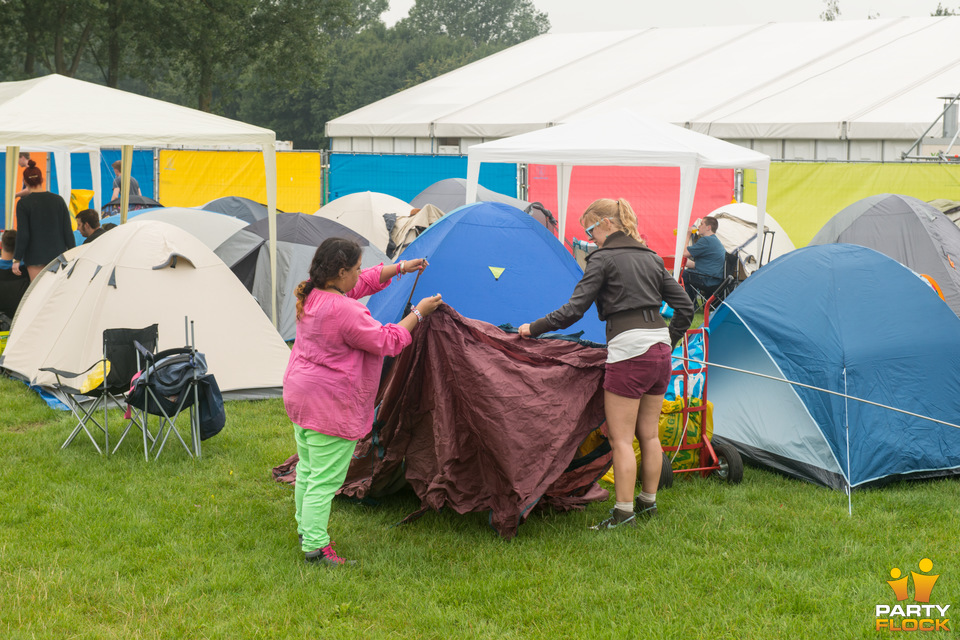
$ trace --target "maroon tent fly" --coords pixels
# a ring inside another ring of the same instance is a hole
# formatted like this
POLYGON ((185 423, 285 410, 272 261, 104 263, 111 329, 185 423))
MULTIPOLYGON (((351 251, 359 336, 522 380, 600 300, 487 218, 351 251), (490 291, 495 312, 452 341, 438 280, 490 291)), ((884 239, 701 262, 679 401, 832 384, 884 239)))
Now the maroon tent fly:
POLYGON ((606 350, 563 339, 524 339, 483 322, 462 317, 445 304, 415 332, 413 344, 398 357, 381 391, 381 402, 372 434, 360 442, 341 494, 358 499, 381 497, 408 482, 422 501, 421 513, 448 507, 460 513, 491 511, 491 524, 504 538, 514 537, 521 522, 536 505, 566 511, 609 496, 596 482, 612 463, 608 446, 580 457, 578 449, 588 434, 603 422, 603 379, 606 350))

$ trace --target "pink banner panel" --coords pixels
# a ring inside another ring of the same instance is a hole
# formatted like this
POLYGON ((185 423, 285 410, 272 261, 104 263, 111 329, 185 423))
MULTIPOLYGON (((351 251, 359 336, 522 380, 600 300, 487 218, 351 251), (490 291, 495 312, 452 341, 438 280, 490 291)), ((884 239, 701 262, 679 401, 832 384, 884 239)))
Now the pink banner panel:
MULTIPOLYGON (((565 240, 567 247, 571 238, 587 240, 578 219, 589 204, 601 197, 620 197, 628 200, 638 217, 640 236, 645 238, 648 245, 662 256, 672 256, 674 252, 679 204, 680 168, 661 167, 576 166, 572 172, 565 240)), ((691 221, 733 201, 734 169, 700 169, 691 221)), ((528 201, 541 203, 559 218, 557 202, 556 167, 548 165, 528 165, 528 201)))

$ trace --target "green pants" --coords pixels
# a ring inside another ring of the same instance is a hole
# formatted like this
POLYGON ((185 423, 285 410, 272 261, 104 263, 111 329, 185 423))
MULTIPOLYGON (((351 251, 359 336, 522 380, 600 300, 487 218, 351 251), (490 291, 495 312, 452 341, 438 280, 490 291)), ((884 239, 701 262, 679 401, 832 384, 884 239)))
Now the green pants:
POLYGON ((303 536, 302 551, 307 552, 327 546, 331 541, 327 530, 331 509, 331 503, 335 493, 342 486, 357 443, 353 441, 331 436, 294 425, 295 438, 299 457, 296 473, 295 494, 296 516, 299 534, 303 536))

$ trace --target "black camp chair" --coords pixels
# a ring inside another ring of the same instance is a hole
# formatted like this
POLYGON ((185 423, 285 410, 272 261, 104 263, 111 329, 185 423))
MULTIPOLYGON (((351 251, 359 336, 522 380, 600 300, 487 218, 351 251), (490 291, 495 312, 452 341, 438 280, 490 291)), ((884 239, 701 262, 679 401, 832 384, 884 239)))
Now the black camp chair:
MULTIPOLYGON (((716 310, 726 297, 739 283, 740 264, 737 254, 732 252, 725 253, 723 279, 719 284, 711 286, 698 286, 692 282, 687 286, 695 292, 694 308, 696 312, 702 310, 709 300, 711 312, 716 310)), ((683 276, 686 278, 686 271, 683 276)))
POLYGON ((201 456, 201 440, 214 435, 223 426, 222 399, 214 378, 208 373, 205 356, 196 350, 193 333, 193 323, 185 319, 185 330, 188 336, 187 347, 168 349, 154 354, 144 347, 136 345, 144 364, 127 398, 128 405, 146 414, 158 416, 159 426, 153 445, 145 453, 147 459, 155 448, 154 460, 159 457, 172 432, 190 455, 197 458, 201 456), (185 410, 189 416, 191 445, 187 443, 177 427, 177 419, 185 410), (201 411, 204 407, 208 411, 221 411, 213 420, 219 423, 210 430, 209 419, 205 424, 209 429, 201 433, 201 411))
MULTIPOLYGON (((158 325, 154 324, 141 329, 118 328, 106 329, 103 333, 103 357, 81 372, 71 372, 49 367, 40 370, 55 373, 58 386, 78 423, 60 449, 68 447, 81 430, 85 432, 99 453, 110 453, 107 412, 111 402, 122 407, 124 394, 129 390, 132 378, 140 368, 137 343, 144 352, 151 353, 156 350, 158 339, 158 325), (109 361, 109 372, 98 386, 92 389, 81 391, 84 379, 98 365, 104 368, 109 361), (105 446, 102 452, 90 429, 90 425, 98 428, 103 434, 105 446), (98 412, 102 407, 103 421, 101 425, 98 412), (88 402, 92 397, 93 403, 88 402)), ((124 437, 134 423, 145 429, 144 424, 137 421, 138 416, 132 416, 124 432, 124 437)), ((145 430, 144 439, 150 435, 145 430)))

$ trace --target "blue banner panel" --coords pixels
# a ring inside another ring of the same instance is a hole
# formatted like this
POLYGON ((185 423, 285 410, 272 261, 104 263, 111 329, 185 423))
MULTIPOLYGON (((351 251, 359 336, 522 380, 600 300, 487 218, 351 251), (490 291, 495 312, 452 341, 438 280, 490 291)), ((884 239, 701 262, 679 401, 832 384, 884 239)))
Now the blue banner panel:
MULTIPOLYGON (((356 192, 371 191, 389 194, 409 203, 423 190, 438 181, 451 178, 466 178, 467 168, 467 156, 348 154, 336 153, 330 155, 329 201, 356 192)), ((481 165, 480 184, 489 189, 513 197, 517 197, 517 168, 516 164, 485 163, 481 165)))
MULTIPOLYGON (((156 199, 153 150, 134 150, 133 157, 132 176, 138 180, 143 195, 156 199)), ((87 153, 71 153, 71 189, 93 189, 89 159, 87 153)), ((105 203, 112 199, 112 185, 115 175, 111 166, 112 162, 122 159, 120 150, 100 150, 102 201, 105 203)), ((52 153, 48 155, 49 176, 44 176, 48 191, 58 192, 57 170, 52 153)), ((0 202, 5 201, 5 180, 0 180, 0 202)), ((5 167, 6 156, 5 152, 0 152, 0 167, 5 167)))
MULTIPOLYGON (((141 194, 152 199, 156 198, 154 162, 154 155, 152 150, 134 150, 131 174, 138 182, 141 190, 141 194)), ((102 197, 103 204, 112 200, 112 189, 115 176, 112 166, 113 162, 121 159, 121 150, 106 149, 100 151, 100 162, 102 197)), ((71 189, 93 189, 89 159, 87 153, 71 153, 71 189)), ((50 191, 57 191, 57 169, 54 165, 50 172, 50 191)))

